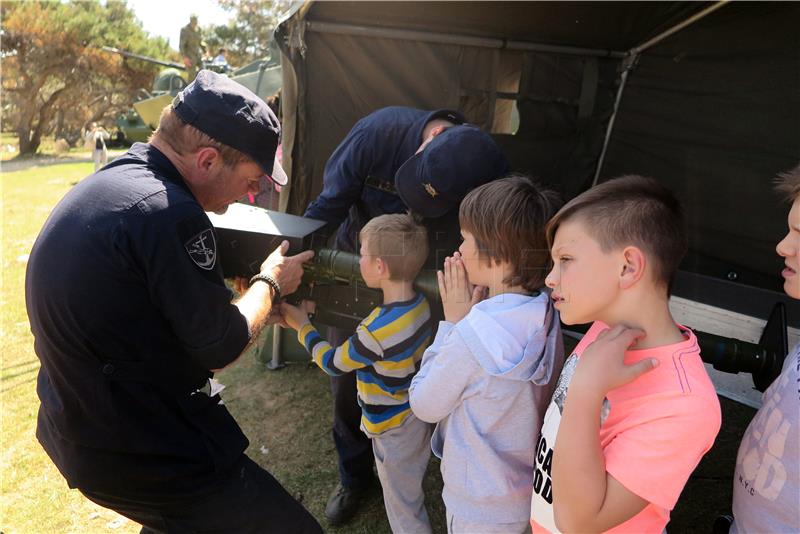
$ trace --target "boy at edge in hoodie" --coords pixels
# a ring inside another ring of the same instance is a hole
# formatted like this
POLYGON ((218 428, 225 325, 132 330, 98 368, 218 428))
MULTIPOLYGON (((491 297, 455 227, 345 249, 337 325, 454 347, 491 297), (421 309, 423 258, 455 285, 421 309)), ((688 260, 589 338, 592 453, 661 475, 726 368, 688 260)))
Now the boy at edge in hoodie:
POLYGON ((669 190, 654 180, 637 176, 628 176, 601 183, 568 202, 548 224, 547 234, 554 266, 545 281, 565 325, 594 322, 565 364, 552 401, 547 410, 537 451, 531 518, 532 532, 601 532, 655 534, 663 532, 673 508, 689 476, 712 445, 721 423, 719 400, 704 367, 695 335, 673 320, 668 304, 672 279, 687 249, 687 235, 681 206, 669 190), (610 344, 622 348, 617 352, 604 350, 610 344))
POLYGON ((549 261, 544 231, 546 223, 560 205, 556 195, 523 176, 509 176, 474 189, 460 204, 459 219, 463 241, 458 252, 444 261, 444 270, 437 273, 445 320, 441 322, 433 344, 424 353, 421 369, 411 382, 410 399, 412 410, 420 420, 437 423, 430 445, 441 461, 448 532, 515 533, 526 531, 533 480, 534 454, 545 408, 563 363, 563 346, 558 315, 543 284, 549 261))
POLYGON ((305 310, 282 302, 281 311, 284 325, 297 330, 299 341, 311 355, 314 362, 325 372, 334 376, 356 371, 358 400, 362 410, 361 429, 371 440, 388 519, 393 533, 431 533, 431 527, 425 507, 422 483, 430 455, 430 425, 416 418, 410 409, 408 399, 409 385, 432 334, 430 307, 425 297, 414 290, 413 283, 428 256, 427 231, 408 214, 388 214, 371 219, 360 231, 360 272, 368 287, 382 289, 383 301, 358 326, 354 334, 338 347, 333 347, 323 339, 311 323, 305 310))

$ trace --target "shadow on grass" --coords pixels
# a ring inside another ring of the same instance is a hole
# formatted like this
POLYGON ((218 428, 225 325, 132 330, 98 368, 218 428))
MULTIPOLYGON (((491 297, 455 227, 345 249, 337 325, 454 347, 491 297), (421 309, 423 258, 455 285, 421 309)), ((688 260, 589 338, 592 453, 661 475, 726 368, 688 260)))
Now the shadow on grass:
POLYGON ((33 359, 7 366, 0 369, 0 372, 28 365, 34 364, 38 364, 39 360, 37 359, 33 359))
POLYGON ((35 376, 29 379, 19 382, 15 384, 2 389, 0 389, 0 395, 16 389, 21 386, 29 384, 34 382, 38 379, 35 376))
POLYGON ((0 382, 4 382, 11 379, 29 374, 33 372, 37 372, 39 368, 38 364, 37 366, 27 369, 11 374, 6 374, 0 375, 0 382))

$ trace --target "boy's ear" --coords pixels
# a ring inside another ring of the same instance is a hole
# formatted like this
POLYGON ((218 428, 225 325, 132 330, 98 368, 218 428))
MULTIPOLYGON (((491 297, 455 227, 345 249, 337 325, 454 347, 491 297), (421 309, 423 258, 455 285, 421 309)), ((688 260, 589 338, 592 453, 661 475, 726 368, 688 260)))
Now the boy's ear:
POLYGON ((627 289, 638 283, 637 282, 643 277, 647 262, 645 254, 637 247, 633 246, 629 246, 622 251, 623 261, 624 262, 620 273, 620 288, 627 289))
POLYGON ((376 263, 379 275, 388 278, 389 272, 387 263, 381 258, 377 256, 376 263))

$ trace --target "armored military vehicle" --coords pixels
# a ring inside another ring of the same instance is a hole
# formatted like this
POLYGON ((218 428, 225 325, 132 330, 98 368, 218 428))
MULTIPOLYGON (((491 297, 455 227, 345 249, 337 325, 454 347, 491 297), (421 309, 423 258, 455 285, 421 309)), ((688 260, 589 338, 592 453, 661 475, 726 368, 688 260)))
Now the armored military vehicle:
MULTIPOLYGON (((133 104, 133 108, 122 114, 116 120, 117 129, 114 141, 120 144, 146 141, 152 131, 156 128, 161 112, 188 83, 185 67, 181 64, 132 53, 104 45, 103 50, 130 58, 153 63, 165 67, 156 74, 151 90, 140 89, 133 104)), ((204 63, 203 67, 225 73, 232 79, 243 85, 265 100, 276 93, 281 88, 282 82, 281 67, 277 58, 258 59, 242 67, 228 71, 210 63, 204 63)))

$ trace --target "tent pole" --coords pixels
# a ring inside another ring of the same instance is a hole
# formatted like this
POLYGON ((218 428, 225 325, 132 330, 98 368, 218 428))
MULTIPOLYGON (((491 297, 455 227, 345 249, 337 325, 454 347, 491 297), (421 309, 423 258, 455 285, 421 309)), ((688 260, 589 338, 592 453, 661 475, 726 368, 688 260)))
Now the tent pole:
POLYGON ((623 63, 624 69, 621 75, 619 88, 618 88, 614 104, 613 111, 608 124, 601 152, 596 169, 592 183, 592 187, 597 185, 602 168, 613 128, 623 92, 626 85, 629 73, 635 64, 638 58, 638 54, 627 59, 623 63))
POLYGON ((668 37, 701 19, 725 5, 730 0, 720 0, 720 1, 699 12, 649 40, 631 49, 624 63, 625 67, 620 79, 620 86, 618 89, 612 114, 609 121, 602 149, 591 187, 597 185, 604 161, 607 149, 624 88, 630 71, 636 63, 641 53, 662 41, 668 37))
POLYGON ((472 46, 485 48, 543 52, 569 55, 620 58, 625 57, 628 53, 624 51, 620 51, 553 45, 506 39, 455 34, 450 34, 392 28, 387 28, 315 21, 306 21, 307 30, 312 32, 351 35, 390 39, 418 41, 465 46, 472 46))
POLYGON ((690 17, 684 21, 663 32, 642 44, 635 47, 629 51, 629 55, 634 56, 640 55, 644 51, 659 43, 668 37, 701 19, 727 4, 729 0, 721 0, 690 17))

